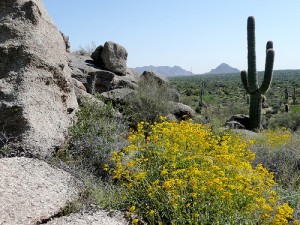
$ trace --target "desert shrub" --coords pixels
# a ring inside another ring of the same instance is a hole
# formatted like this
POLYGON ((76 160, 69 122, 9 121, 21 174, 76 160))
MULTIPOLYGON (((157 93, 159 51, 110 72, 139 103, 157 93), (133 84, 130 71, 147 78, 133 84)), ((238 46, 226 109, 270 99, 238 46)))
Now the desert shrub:
POLYGON ((179 123, 171 122, 154 123, 149 131, 149 124, 141 122, 138 126, 137 131, 130 134, 128 146, 122 151, 114 153, 113 160, 116 164, 113 175, 122 184, 124 201, 128 208, 129 212, 135 213, 151 224, 287 224, 292 215, 293 211, 287 204, 281 202, 276 192, 272 190, 275 184, 273 177, 260 163, 254 168, 250 165, 256 155, 247 148, 250 143, 241 140, 239 136, 227 134, 215 135, 209 128, 199 124, 194 124, 188 121, 183 121, 179 123))
POLYGON ((293 190, 298 190, 300 187, 300 139, 299 134, 295 133, 293 134, 289 131, 285 129, 279 129, 275 130, 267 130, 262 132, 260 137, 255 140, 255 144, 251 147, 256 154, 256 157, 254 161, 254 165, 261 164, 270 171, 274 173, 276 182, 278 182, 281 186, 285 188, 289 188, 293 190))
POLYGON ((285 129, 279 129, 275 130, 271 130, 263 131, 260 137, 255 140, 255 144, 251 147, 256 154, 256 158, 253 162, 254 165, 261 164, 270 171, 274 173, 275 180, 278 184, 276 190, 283 200, 288 203, 295 210, 294 216, 296 219, 300 219, 300 197, 299 193, 300 187, 300 138, 299 133, 292 133, 285 129))
POLYGON ((124 202, 120 201, 121 196, 121 193, 116 185, 115 185, 110 181, 104 181, 100 179, 91 178, 87 178, 86 180, 85 178, 86 193, 87 193, 85 202, 86 201, 89 205, 91 204, 95 204, 103 209, 111 210, 122 209, 123 207, 123 203, 124 202))
POLYGON ((270 119, 268 127, 269 129, 273 129, 277 128, 284 127, 293 131, 295 131, 299 130, 300 126, 300 114, 297 110, 293 110, 293 107, 292 110, 290 113, 281 113, 275 116, 270 119))
POLYGON ((80 55, 86 55, 90 56, 94 51, 97 47, 96 43, 93 40, 91 43, 87 44, 85 44, 85 46, 80 45, 78 50, 77 50, 74 52, 80 55))
POLYGON ((62 158, 70 164, 75 164, 75 166, 79 166, 83 169, 93 173, 98 176, 106 174, 103 170, 103 165, 110 162, 111 154, 112 151, 122 148, 127 143, 124 136, 127 132, 127 127, 123 120, 117 117, 115 112, 110 104, 105 104, 98 100, 92 100, 88 98, 82 100, 82 105, 77 114, 78 121, 70 130, 71 137, 68 148, 64 149, 59 153, 61 158, 62 158))
POLYGON ((127 107, 125 107, 124 112, 127 116, 127 117, 130 122, 131 126, 135 127, 139 122, 143 121, 152 122, 152 123, 158 120, 159 116, 165 116, 171 112, 172 107, 169 101, 172 100, 171 92, 169 90, 169 86, 166 84, 160 84, 154 79, 149 78, 141 81, 134 94, 129 97, 127 101, 127 107))
MULTIPOLYGON (((283 201, 287 203, 288 203, 288 205, 294 209, 294 213, 293 217, 297 220, 299 221, 300 219, 300 194, 299 190, 295 190, 290 188, 283 188, 283 187, 278 185, 275 190, 283 201)), ((296 220, 293 224, 297 224, 296 220)))

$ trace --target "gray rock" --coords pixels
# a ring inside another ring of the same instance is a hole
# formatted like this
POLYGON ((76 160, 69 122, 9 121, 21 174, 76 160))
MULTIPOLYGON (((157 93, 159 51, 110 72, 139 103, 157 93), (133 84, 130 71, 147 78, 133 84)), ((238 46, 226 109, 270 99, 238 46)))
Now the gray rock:
POLYGON ((168 89, 171 100, 175 102, 179 102, 180 100, 180 96, 179 92, 174 89, 170 89, 172 88, 168 89))
POLYGON ((95 63, 92 59, 91 57, 85 55, 81 55, 77 53, 71 53, 70 57, 70 61, 69 65, 72 70, 76 70, 74 72, 75 73, 74 75, 78 72, 77 69, 78 70, 82 73, 87 74, 90 72, 99 71, 97 70, 102 69, 97 65, 95 63))
POLYGON ((249 117, 250 116, 241 114, 238 114, 234 115, 226 122, 224 126, 228 128, 239 129, 249 129, 249 117))
POLYGON ((96 64, 102 68, 105 68, 105 65, 101 57, 103 50, 103 46, 101 45, 99 46, 98 46, 92 54, 91 57, 94 60, 95 64, 96 64))
POLYGON ((104 99, 106 101, 110 101, 116 104, 124 104, 129 96, 134 93, 134 90, 127 88, 123 88, 119 89, 115 89, 107 92, 103 92, 101 95, 104 99))
POLYGON ((112 82, 113 82, 113 89, 122 88, 127 88, 136 89, 140 80, 140 77, 130 69, 127 68, 126 71, 126 75, 124 76, 115 76, 112 82))
POLYGON ((225 125, 226 128, 233 129, 245 129, 245 126, 242 124, 236 121, 227 121, 225 125))
POLYGON ((64 34, 64 33, 60 31, 61 34, 65 43, 66 50, 69 54, 70 53, 70 49, 71 47, 69 39, 69 37, 64 34))
POLYGON ((91 93, 91 87, 89 83, 88 82, 89 79, 91 79, 90 75, 87 74, 91 73, 96 72, 101 69, 99 68, 89 56, 82 55, 74 53, 72 53, 71 56, 71 60, 69 64, 69 65, 72 70, 72 74, 71 76, 81 82, 86 88, 89 93, 91 93))
POLYGON ((80 104, 82 103, 82 99, 85 98, 93 98, 95 97, 88 93, 87 94, 86 88, 81 82, 74 78, 72 78, 72 79, 74 86, 75 94, 77 98, 78 103, 80 104))
POLYGON ((137 88, 139 77, 127 71, 125 76, 119 76, 109 71, 102 70, 98 70, 98 71, 90 73, 88 74, 91 74, 87 77, 88 83, 88 92, 92 94, 97 93, 101 93, 116 89, 127 88, 133 89, 137 88))
POLYGON ((40 160, 20 157, 21 158, 4 158, 0 159, 0 213, 0 225, 31 225, 40 224, 43 220, 47 220, 58 213, 71 201, 77 199, 82 188, 82 183, 77 180, 68 173, 62 170, 49 165, 45 162, 40 160))
POLYGON ((126 75, 127 63, 127 57, 128 53, 124 47, 116 43, 109 41, 104 44, 102 54, 101 52, 101 57, 105 67, 106 68, 110 71, 115 73, 118 75, 126 75))
POLYGON ((160 84, 168 84, 169 82, 167 78, 156 72, 152 71, 144 71, 142 75, 141 76, 141 81, 147 81, 149 79, 153 79, 157 81, 159 85, 160 84))
POLYGON ((87 91, 92 94, 99 93, 101 93, 113 89, 113 85, 112 80, 115 75, 114 73, 104 70, 97 70, 99 71, 92 72, 88 74, 87 81, 88 84, 87 91))
POLYGON ((126 69, 125 75, 120 76, 110 71, 102 69, 92 61, 90 57, 76 54, 72 54, 70 65, 72 72, 72 77, 76 79, 82 83, 86 88, 88 93, 92 94, 97 93, 101 93, 109 91, 114 89, 125 88, 123 87, 134 89, 136 88, 139 81, 139 76, 130 69, 126 69))
POLYGON ((171 105, 173 109, 173 114, 179 119, 189 119, 194 117, 195 113, 195 112, 190 106, 177 102, 169 102, 171 105))
POLYGON ((88 75, 97 77, 98 78, 103 80, 112 81, 115 76, 115 74, 109 71, 101 70, 96 70, 98 71, 89 72, 88 75))
POLYGON ((47 223, 47 225, 128 225, 129 223, 124 217, 124 215, 120 212, 110 212, 98 209, 99 210, 89 211, 85 210, 78 213, 74 213, 68 216, 57 218, 47 223))
POLYGON ((262 138, 262 135, 259 133, 253 132, 248 130, 242 129, 233 129, 232 131, 237 134, 243 135, 242 136, 243 138, 247 140, 251 139, 255 139, 262 138))
POLYGON ((108 91, 114 88, 113 85, 112 80, 114 79, 115 75, 115 74, 109 71, 101 70, 96 70, 98 71, 90 72, 87 81, 88 79, 88 92, 92 94, 97 93, 101 93, 107 91, 108 91))
POLYGON ((29 152, 35 155, 46 156, 50 155, 52 147, 61 145, 65 140, 69 126, 73 123, 73 118, 78 107, 71 79, 71 71, 68 65, 69 55, 66 51, 66 44, 63 37, 51 20, 42 3, 41 0, 1 0, 0 5, 0 109, 0 126, 2 130, 10 139, 9 147, 14 150, 29 152))

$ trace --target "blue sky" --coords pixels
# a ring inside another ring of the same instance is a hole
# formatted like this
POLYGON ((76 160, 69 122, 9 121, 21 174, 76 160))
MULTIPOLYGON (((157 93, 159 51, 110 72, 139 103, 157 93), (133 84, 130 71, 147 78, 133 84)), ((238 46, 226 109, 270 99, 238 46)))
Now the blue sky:
POLYGON ((100 0, 43 0, 50 15, 60 30, 70 37, 72 50, 78 49, 94 42, 98 45, 103 44, 107 41, 113 41, 124 46, 128 52, 128 67, 134 67, 151 65, 158 66, 166 65, 171 66, 177 65, 187 70, 191 70, 198 74, 207 72, 222 63, 226 63, 241 70, 247 68, 247 49, 246 22, 248 16, 254 16, 256 20, 256 26, 257 64, 258 70, 263 70, 265 61, 265 45, 268 40, 273 40, 276 54, 274 69, 300 69, 300 0, 294 0, 208 0, 100 0))

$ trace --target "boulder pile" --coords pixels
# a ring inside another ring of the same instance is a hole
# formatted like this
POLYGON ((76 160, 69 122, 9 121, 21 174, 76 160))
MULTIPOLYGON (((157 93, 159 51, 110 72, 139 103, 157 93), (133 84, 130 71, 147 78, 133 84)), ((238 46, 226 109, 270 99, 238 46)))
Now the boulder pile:
MULTIPOLYGON (((87 93, 91 94, 108 92, 117 89, 121 89, 125 88, 134 89, 137 87, 139 80, 139 76, 132 70, 127 67, 127 53, 126 49, 122 46, 113 42, 109 41, 104 44, 97 47, 91 56, 81 55, 77 53, 72 53, 72 59, 70 63, 70 67, 72 68, 72 77, 83 84, 85 88, 87 93)), ((82 95, 79 94, 77 97, 80 98, 82 95)))

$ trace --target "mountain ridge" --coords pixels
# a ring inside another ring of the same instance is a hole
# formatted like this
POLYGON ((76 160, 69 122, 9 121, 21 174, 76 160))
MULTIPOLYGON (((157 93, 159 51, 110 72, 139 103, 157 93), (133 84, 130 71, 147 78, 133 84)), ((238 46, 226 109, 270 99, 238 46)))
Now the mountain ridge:
POLYGON ((149 66, 138 67, 132 68, 132 69, 136 71, 138 74, 142 74, 145 71, 153 71, 158 73, 164 76, 170 77, 177 76, 181 76, 194 75, 193 73, 184 69, 179 66, 176 66, 176 65, 172 67, 168 66, 155 66, 151 65, 149 66))
POLYGON ((209 72, 205 74, 223 74, 234 73, 238 73, 241 71, 236 68, 232 67, 225 63, 222 63, 214 69, 213 69, 209 72))

